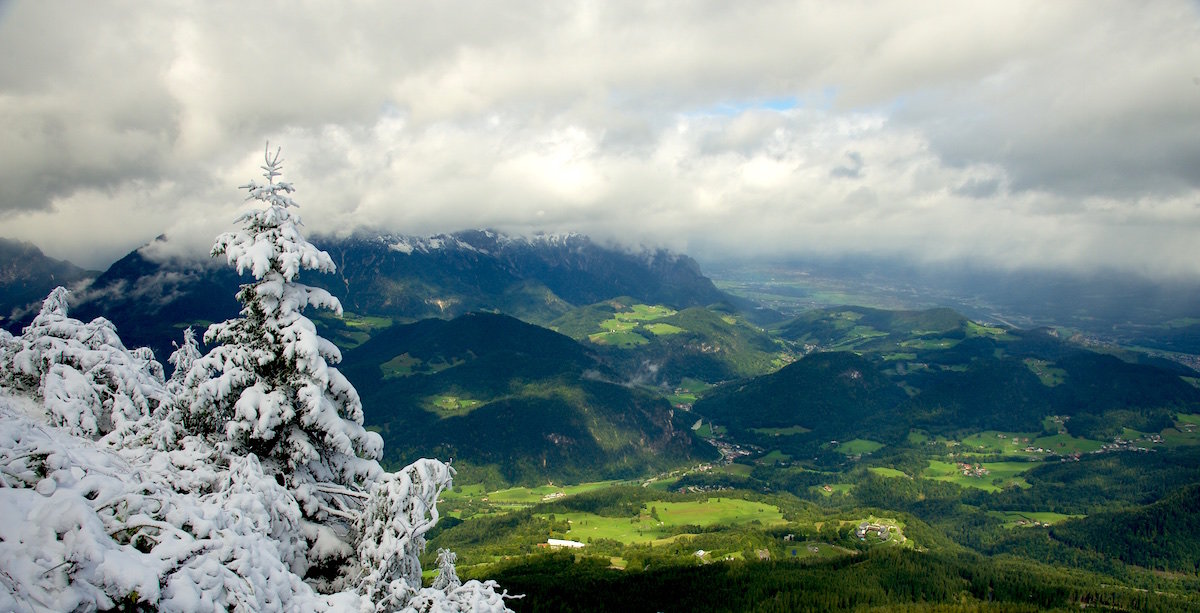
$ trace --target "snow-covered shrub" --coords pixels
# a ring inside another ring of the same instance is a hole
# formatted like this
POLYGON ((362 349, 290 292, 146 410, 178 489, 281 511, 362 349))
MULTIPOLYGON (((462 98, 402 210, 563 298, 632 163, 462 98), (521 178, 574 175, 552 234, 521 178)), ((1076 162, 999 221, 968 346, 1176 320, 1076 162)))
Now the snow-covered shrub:
POLYGON ((438 550, 437 562, 438 564, 438 574, 432 584, 432 588, 445 591, 455 589, 461 586, 462 582, 458 576, 456 571, 455 564, 457 557, 452 551, 443 548, 438 550))
POLYGON ((451 485, 453 471, 448 465, 435 460, 423 459, 376 482, 364 509, 357 520, 361 539, 357 552, 362 574, 359 585, 360 592, 378 602, 381 595, 392 595, 397 591, 413 593, 421 587, 421 568, 417 557, 425 548, 424 534, 435 525, 438 518, 436 503, 438 496, 451 485))
POLYGON ((167 388, 173 393, 179 393, 183 388, 185 378, 194 363, 201 355, 193 328, 189 327, 184 330, 184 340, 182 345, 172 342, 175 350, 167 359, 174 369, 167 388))
POLYGON ((36 394, 44 401, 53 423, 79 435, 96 437, 115 432, 117 436, 126 436, 136 423, 145 418, 166 399, 162 368, 148 349, 126 350, 111 322, 100 317, 87 323, 68 317, 68 290, 59 286, 44 301, 40 312, 20 336, 3 341, 6 348, 0 350, 0 383, 12 388, 36 394))
POLYGON ((38 419, 41 406, 29 400, 0 394, 0 518, 0 594, 0 611, 63 611, 109 609, 134 602, 161 611, 244 611, 329 610, 333 601, 317 594, 287 565, 286 539, 278 539, 288 519, 299 520, 298 510, 274 480, 262 474, 253 458, 242 460, 230 471, 216 472, 202 450, 183 448, 170 453, 142 448, 120 448, 72 435, 64 429, 45 427, 38 419))

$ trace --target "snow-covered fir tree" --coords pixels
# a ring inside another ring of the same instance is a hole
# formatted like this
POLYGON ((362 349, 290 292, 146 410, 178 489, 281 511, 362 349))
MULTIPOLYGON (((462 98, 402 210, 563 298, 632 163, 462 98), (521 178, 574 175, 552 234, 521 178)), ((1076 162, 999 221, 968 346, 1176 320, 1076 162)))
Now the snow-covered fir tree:
POLYGON ((182 345, 173 341, 172 344, 176 349, 167 359, 174 369, 171 378, 168 382, 169 388, 176 393, 182 390, 186 376, 194 363, 201 355, 193 327, 187 327, 184 331, 184 340, 182 345))
POLYGON ((438 574, 431 586, 435 589, 442 590, 455 589, 462 585, 462 581, 458 576, 456 571, 455 564, 457 558, 456 554, 449 550, 444 548, 437 551, 438 574))
POLYGON ((241 217, 245 230, 220 236, 213 251, 256 279, 241 288, 242 317, 210 327, 206 339, 213 349, 202 357, 190 330, 170 358, 177 374, 169 384, 148 349, 126 350, 109 321, 80 322, 67 316, 67 291, 60 288, 49 294, 38 317, 17 337, 0 330, 0 518, 0 611, 110 610, 343 611, 359 613, 394 611, 507 611, 505 594, 494 582, 458 581, 450 553, 440 553, 437 584, 422 588, 420 561, 425 533, 439 520, 435 502, 454 476, 447 463, 422 459, 396 473, 383 472, 377 462, 382 442, 364 429, 357 393, 333 366, 339 354, 300 312, 309 304, 341 309, 332 295, 294 281, 300 269, 332 270, 332 262, 300 235, 289 184, 275 181, 280 169, 278 152, 265 158, 266 184, 249 184, 250 198, 267 206, 241 217))
POLYGON ((340 361, 339 349, 318 334, 312 321, 303 314, 307 306, 322 307, 341 313, 340 303, 327 291, 300 283, 296 277, 304 269, 331 273, 336 269, 330 257, 307 241, 300 230, 292 184, 277 180, 281 173, 280 153, 267 150, 264 156, 264 183, 252 182, 242 187, 250 192, 247 199, 262 206, 239 217, 242 230, 219 235, 211 252, 214 257, 224 256, 240 273, 248 272, 255 280, 242 286, 237 296, 243 307, 238 318, 210 326, 204 340, 214 348, 193 362, 184 381, 184 423, 188 431, 213 436, 230 455, 256 454, 268 474, 278 475, 300 504, 315 565, 351 556, 353 549, 343 527, 350 527, 369 483, 380 475, 381 437, 364 429, 361 403, 354 388, 333 365, 340 361))

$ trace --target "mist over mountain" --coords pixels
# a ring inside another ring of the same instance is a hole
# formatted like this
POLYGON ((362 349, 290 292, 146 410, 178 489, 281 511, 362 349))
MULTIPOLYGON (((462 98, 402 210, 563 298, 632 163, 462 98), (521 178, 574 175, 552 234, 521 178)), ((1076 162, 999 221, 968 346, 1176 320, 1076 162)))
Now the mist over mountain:
POLYGON ((701 260, 705 271, 724 289, 740 295, 748 295, 773 308, 794 315, 806 310, 841 304, 853 304, 905 310, 948 307, 975 320, 1028 329, 1043 326, 1071 328, 1118 342, 1134 342, 1180 351, 1200 350, 1200 336, 1187 320, 1200 311, 1200 281, 1189 277, 1165 278, 1117 270, 1097 271, 994 267, 964 261, 951 264, 862 256, 857 257, 774 260, 701 260))
POLYGON ((476 310, 496 310, 536 321, 547 321, 578 305, 589 304, 617 296, 631 296, 647 302, 667 304, 677 307, 698 306, 732 300, 703 276, 697 263, 690 257, 661 250, 633 253, 597 244, 584 235, 572 234, 514 237, 486 230, 473 230, 424 238, 398 235, 360 233, 345 239, 315 237, 314 243, 329 251, 338 267, 337 281, 328 288, 341 298, 345 308, 357 312, 412 318, 453 316, 476 310))
POLYGON ((71 263, 45 256, 40 249, 31 243, 0 238, 0 325, 7 328, 10 322, 28 314, 29 305, 40 303, 52 289, 60 285, 71 287, 96 276, 97 272, 85 270, 71 263))
MULTIPOLYGON (((339 269, 333 275, 305 274, 305 282, 328 289, 341 300, 345 310, 355 314, 409 321, 431 317, 451 318, 473 311, 503 312, 536 323, 546 323, 576 306, 627 295, 644 302, 682 308, 718 303, 749 304, 718 290, 690 257, 661 250, 636 253, 606 247, 577 234, 513 237, 483 229, 443 235, 420 237, 378 233, 358 233, 346 238, 315 237, 312 242, 329 253, 339 269)), ((236 315, 239 307, 234 297, 244 279, 222 261, 171 256, 170 238, 162 236, 121 258, 77 294, 75 312, 86 319, 101 316, 113 321, 131 346, 148 346, 164 357, 185 326, 203 327, 236 315)), ((52 276, 33 269, 11 275, 22 280, 11 295, 6 290, 4 304, 37 303, 52 286, 41 289, 52 276)), ((12 318, 4 327, 19 330, 23 321, 12 318)), ((81 273, 63 274, 58 277, 79 280, 81 273)))

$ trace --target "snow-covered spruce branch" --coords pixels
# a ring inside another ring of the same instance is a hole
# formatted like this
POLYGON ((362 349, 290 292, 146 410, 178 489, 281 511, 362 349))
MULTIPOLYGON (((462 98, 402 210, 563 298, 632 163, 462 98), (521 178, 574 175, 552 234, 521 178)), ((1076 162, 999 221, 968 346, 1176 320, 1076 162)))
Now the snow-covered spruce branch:
POLYGON ((326 484, 315 484, 313 488, 324 493, 357 498, 365 500, 369 499, 370 495, 364 492, 358 491, 353 491, 345 488, 337 487, 326 484))

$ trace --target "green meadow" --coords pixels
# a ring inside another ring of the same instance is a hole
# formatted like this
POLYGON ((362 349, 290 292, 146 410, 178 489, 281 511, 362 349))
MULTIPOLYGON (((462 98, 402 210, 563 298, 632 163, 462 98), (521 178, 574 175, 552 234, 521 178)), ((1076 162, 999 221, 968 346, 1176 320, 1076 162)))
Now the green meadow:
POLYGON ((1038 512, 1028 511, 989 511, 988 515, 1000 518, 1004 523, 1004 528, 1036 527, 1034 522, 1053 525, 1069 519, 1084 517, 1083 515, 1071 515, 1059 513, 1042 511, 1038 512))
POLYGON ((679 532, 680 527, 691 526, 702 528, 719 525, 732 526, 756 523, 766 527, 786 524, 778 507, 762 503, 735 498, 710 498, 705 500, 684 502, 656 501, 642 508, 637 517, 609 517, 583 512, 553 513, 555 521, 566 521, 570 527, 563 537, 585 543, 590 539, 610 539, 624 544, 643 543, 664 544, 691 532, 679 532))
POLYGON ((971 476, 962 474, 962 469, 955 463, 936 460, 930 460, 929 465, 922 473, 923 477, 955 483, 961 486, 980 489, 990 492, 995 492, 1008 487, 1016 487, 1025 488, 1030 487, 1029 483, 1023 479, 1019 475, 1035 467, 1037 463, 1027 462, 984 462, 980 463, 972 462, 972 465, 981 464, 988 473, 981 476, 971 476))
POLYGON ((868 454, 877 451, 885 446, 884 444, 866 439, 851 439, 853 440, 840 442, 836 447, 836 451, 848 455, 868 454))
POLYGON ((661 336, 682 333, 684 329, 670 324, 662 323, 646 324, 649 322, 676 314, 675 310, 659 305, 634 304, 626 311, 616 312, 612 318, 601 321, 598 325, 599 331, 589 334, 587 338, 591 343, 627 348, 647 344, 650 340, 637 331, 640 327, 654 335, 661 336))
POLYGON ((486 403, 484 401, 456 396, 450 395, 436 395, 427 399, 426 409, 442 417, 449 417, 467 414, 486 403))
POLYGON ((404 353, 393 358, 383 363, 379 366, 384 379, 408 377, 418 373, 427 374, 435 373, 465 363, 461 360, 428 362, 404 353))
POLYGON ((1033 372, 1046 387, 1054 387, 1065 382, 1067 374, 1065 370, 1058 368, 1052 366, 1049 361, 1030 358, 1026 358, 1023 362, 1029 370, 1033 372))

